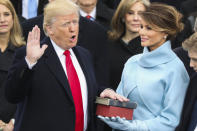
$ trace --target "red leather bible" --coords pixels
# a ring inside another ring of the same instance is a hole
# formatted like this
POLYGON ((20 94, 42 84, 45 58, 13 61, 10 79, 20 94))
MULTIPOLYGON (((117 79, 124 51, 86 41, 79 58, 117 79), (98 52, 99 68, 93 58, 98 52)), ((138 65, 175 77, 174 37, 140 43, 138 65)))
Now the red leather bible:
POLYGON ((96 100, 97 106, 96 115, 100 115, 106 117, 114 117, 118 116, 122 118, 123 117, 127 119, 128 120, 132 120, 133 116, 133 112, 135 108, 136 110, 137 104, 133 102, 123 102, 116 100, 107 98, 103 98, 97 97, 96 100))

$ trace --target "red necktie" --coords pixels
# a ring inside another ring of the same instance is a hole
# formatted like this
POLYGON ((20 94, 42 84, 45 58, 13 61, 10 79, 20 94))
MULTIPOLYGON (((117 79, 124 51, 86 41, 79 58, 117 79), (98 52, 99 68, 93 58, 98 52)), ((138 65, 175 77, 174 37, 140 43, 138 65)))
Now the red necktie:
POLYGON ((91 19, 91 16, 89 15, 86 16, 87 19, 91 19))
POLYGON ((66 50, 64 53, 64 54, 66 57, 66 67, 68 79, 70 86, 74 102, 75 108, 75 117, 76 115, 75 124, 75 131, 83 131, 84 125, 84 116, 83 109, 82 98, 80 84, 76 71, 74 67, 71 59, 69 50, 66 50))

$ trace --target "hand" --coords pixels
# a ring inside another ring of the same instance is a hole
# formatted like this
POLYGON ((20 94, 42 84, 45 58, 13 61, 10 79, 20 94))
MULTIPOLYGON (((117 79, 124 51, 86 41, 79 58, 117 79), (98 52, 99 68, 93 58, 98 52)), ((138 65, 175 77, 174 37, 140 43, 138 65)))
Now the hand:
POLYGON ((0 126, 3 130, 4 131, 13 131, 14 127, 14 123, 13 120, 9 120, 11 121, 7 124, 0 120, 0 126))
POLYGON ((101 91, 100 97, 104 98, 105 97, 111 98, 112 99, 116 99, 122 102, 127 102, 130 100, 125 97, 118 94, 113 90, 109 88, 108 88, 106 89, 102 92, 101 91))
POLYGON ((26 56, 27 60, 31 63, 30 64, 36 63, 39 58, 43 55, 45 50, 47 47, 47 45, 42 45, 44 46, 40 47, 40 30, 37 25, 31 30, 33 31, 29 32, 28 37, 27 43, 26 56))
POLYGON ((13 131, 14 127, 14 124, 12 120, 9 120, 11 121, 7 124, 6 125, 3 129, 3 131, 13 131))
POLYGON ((3 127, 7 124, 5 123, 1 120, 0 121, 0 128, 2 131, 3 127))
POLYGON ((103 121, 112 128, 115 129, 119 130, 126 131, 128 130, 131 123, 132 122, 127 121, 125 118, 115 117, 110 117, 96 116, 103 121))
POLYGON ((117 117, 113 117, 109 118, 109 117, 98 116, 98 118, 99 118, 111 127, 111 128, 119 130, 128 131, 150 131, 147 126, 145 122, 144 121, 136 120, 129 121, 124 118, 117 117))

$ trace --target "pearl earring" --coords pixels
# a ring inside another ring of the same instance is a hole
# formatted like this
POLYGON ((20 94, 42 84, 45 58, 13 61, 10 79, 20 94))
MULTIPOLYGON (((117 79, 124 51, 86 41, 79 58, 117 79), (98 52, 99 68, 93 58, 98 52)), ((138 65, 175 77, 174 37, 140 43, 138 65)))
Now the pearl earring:
POLYGON ((168 36, 164 36, 164 39, 168 38, 166 37, 168 36))

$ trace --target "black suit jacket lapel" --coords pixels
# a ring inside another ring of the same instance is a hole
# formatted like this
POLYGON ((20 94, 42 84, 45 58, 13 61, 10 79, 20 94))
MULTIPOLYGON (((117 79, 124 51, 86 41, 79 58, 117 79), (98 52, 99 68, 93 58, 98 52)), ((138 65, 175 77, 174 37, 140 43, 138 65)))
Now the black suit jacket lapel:
POLYGON ((61 64, 60 60, 59 60, 57 55, 52 45, 52 43, 51 43, 49 38, 45 39, 44 38, 43 42, 48 44, 48 48, 46 50, 44 55, 45 59, 45 61, 46 65, 51 73, 55 76, 57 80, 62 86, 65 90, 71 101, 73 101, 72 95, 68 81, 68 80, 61 64))

